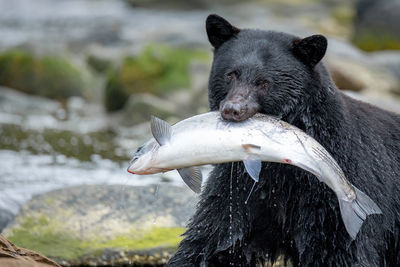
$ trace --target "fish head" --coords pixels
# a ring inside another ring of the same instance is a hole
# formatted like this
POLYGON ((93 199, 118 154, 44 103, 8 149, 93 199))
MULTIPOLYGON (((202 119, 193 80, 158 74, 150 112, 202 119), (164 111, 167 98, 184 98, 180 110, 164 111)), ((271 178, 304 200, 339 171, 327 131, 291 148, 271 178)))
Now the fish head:
POLYGON ((165 149, 166 145, 169 141, 171 137, 172 130, 171 126, 167 122, 160 119, 156 117, 152 116, 151 119, 151 131, 154 138, 150 140, 138 149, 134 154, 127 171, 133 174, 153 174, 161 172, 165 172, 171 170, 171 169, 160 167, 158 163, 162 163, 157 160, 158 153, 160 149, 165 149))
POLYGON ((143 145, 137 149, 132 158, 128 167, 127 171, 133 174, 137 174, 141 175, 148 174, 152 174, 160 172, 157 168, 154 167, 154 164, 159 147, 160 147, 154 139, 150 140, 143 145))

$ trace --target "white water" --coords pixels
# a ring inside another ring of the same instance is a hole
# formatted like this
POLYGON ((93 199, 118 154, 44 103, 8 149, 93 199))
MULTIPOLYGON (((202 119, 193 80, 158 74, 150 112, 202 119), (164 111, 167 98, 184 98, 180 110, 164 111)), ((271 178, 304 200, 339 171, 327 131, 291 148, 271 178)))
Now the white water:
POLYGON ((16 214, 22 205, 34 195, 44 193, 56 189, 85 184, 89 185, 94 184, 116 184, 137 186, 162 183, 162 177, 168 180, 171 184, 179 186, 185 186, 176 170, 162 174, 145 176, 141 176, 129 174, 126 170, 128 162, 121 165, 106 159, 94 158, 92 162, 81 162, 75 159, 66 157, 61 155, 54 157, 50 155, 34 155, 28 152, 19 152, 4 150, 0 150, 0 208, 8 210, 16 214))

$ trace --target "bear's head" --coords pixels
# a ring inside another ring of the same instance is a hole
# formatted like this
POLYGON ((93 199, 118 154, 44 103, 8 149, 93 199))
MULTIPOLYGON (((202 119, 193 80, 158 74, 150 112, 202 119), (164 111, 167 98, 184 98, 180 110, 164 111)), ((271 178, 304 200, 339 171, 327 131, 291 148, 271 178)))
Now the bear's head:
POLYGON ((209 83, 209 101, 211 110, 219 110, 224 119, 235 121, 243 121, 258 112, 283 117, 288 117, 290 113, 297 113, 296 108, 300 106, 311 96, 315 96, 316 90, 320 90, 321 73, 326 72, 322 64, 318 64, 325 54, 327 46, 327 39, 321 35, 315 35, 302 39, 289 34, 271 31, 240 29, 233 26, 223 18, 217 15, 209 15, 206 21, 206 29, 209 40, 214 49, 214 58, 209 83))

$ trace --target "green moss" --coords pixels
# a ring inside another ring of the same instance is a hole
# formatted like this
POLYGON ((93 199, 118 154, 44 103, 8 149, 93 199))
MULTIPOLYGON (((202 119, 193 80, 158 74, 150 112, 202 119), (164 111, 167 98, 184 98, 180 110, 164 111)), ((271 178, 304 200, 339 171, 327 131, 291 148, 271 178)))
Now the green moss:
POLYGON ((143 233, 136 230, 133 231, 128 235, 121 236, 105 242, 103 243, 97 244, 96 249, 112 248, 121 248, 129 250, 141 250, 160 247, 173 248, 177 248, 178 244, 182 240, 181 236, 185 230, 184 228, 176 227, 171 228, 163 227, 157 227, 159 228, 154 228, 149 231, 143 233))
POLYGON ((112 62, 109 60, 102 58, 97 57, 92 55, 89 55, 86 60, 87 64, 94 70, 99 73, 103 73, 110 69, 112 66, 112 62))
POLYGON ((58 258, 70 260, 78 258, 84 255, 85 251, 83 248, 82 243, 79 239, 73 237, 71 233, 67 233, 64 231, 60 231, 60 224, 53 221, 44 216, 38 217, 28 217, 22 222, 20 226, 12 230, 11 234, 8 238, 9 240, 18 246, 34 250, 47 256, 54 258, 58 258))
POLYGON ((352 41, 360 48, 366 51, 387 50, 400 50, 400 39, 397 37, 385 32, 384 30, 380 30, 368 29, 370 30, 357 31, 352 41))
POLYGON ((55 99, 64 99, 70 96, 79 96, 83 94, 84 83, 79 71, 70 63, 65 59, 55 56, 37 57, 28 52, 20 50, 12 50, 0 53, 0 85, 7 86, 21 91, 26 93, 39 95, 55 99))
POLYGON ((177 89, 187 88, 190 86, 189 67, 190 62, 195 59, 202 60, 208 59, 207 53, 203 51, 195 51, 179 48, 173 48, 161 46, 148 46, 138 55, 134 57, 126 57, 117 71, 110 72, 106 86, 105 93, 105 103, 107 110, 112 111, 122 108, 130 94, 139 93, 150 93, 158 95, 162 95, 177 89))
POLYGON ((127 156, 122 152, 118 153, 115 152, 118 148, 114 140, 114 135, 112 132, 106 131, 93 132, 88 134, 80 134, 72 131, 64 130, 45 129, 41 131, 35 130, 27 130, 18 125, 10 124, 2 124, 0 127, 0 149, 5 149, 18 151, 27 150, 34 153, 45 154, 61 154, 69 157, 73 157, 83 161, 90 161, 94 154, 99 155, 103 158, 112 159, 118 161, 123 161, 128 160, 127 156))
POLYGON ((101 240, 100 237, 95 240, 83 240, 64 228, 61 222, 42 216, 35 217, 31 216, 24 219, 20 226, 13 228, 8 237, 10 241, 19 246, 37 251, 48 257, 69 260, 77 259, 85 255, 101 255, 103 249, 123 249, 127 251, 143 250, 162 247, 163 248, 175 249, 181 240, 180 236, 185 230, 179 227, 171 228, 164 227, 154 228, 147 231, 132 230, 129 234, 117 237, 110 240, 101 240))

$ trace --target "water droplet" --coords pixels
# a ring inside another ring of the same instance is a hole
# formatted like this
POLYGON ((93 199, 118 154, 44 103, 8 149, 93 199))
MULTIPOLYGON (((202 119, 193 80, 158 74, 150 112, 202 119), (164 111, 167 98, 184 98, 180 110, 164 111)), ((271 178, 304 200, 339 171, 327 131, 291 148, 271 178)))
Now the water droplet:
MULTIPOLYGON (((233 203, 232 198, 233 192, 232 187, 233 187, 232 183, 233 171, 233 167, 234 163, 232 161, 231 166, 230 183, 230 198, 229 209, 230 213, 229 215, 230 219, 229 234, 229 239, 231 240, 231 244, 232 246, 232 241, 233 237, 232 230, 233 220, 232 215, 233 203)), ((231 260, 229 264, 233 266, 233 262, 231 260)), ((229 253, 232 254, 232 250, 230 248, 229 253)))
POLYGON ((257 182, 255 181, 254 181, 253 185, 245 202, 246 205, 252 193, 257 182))

